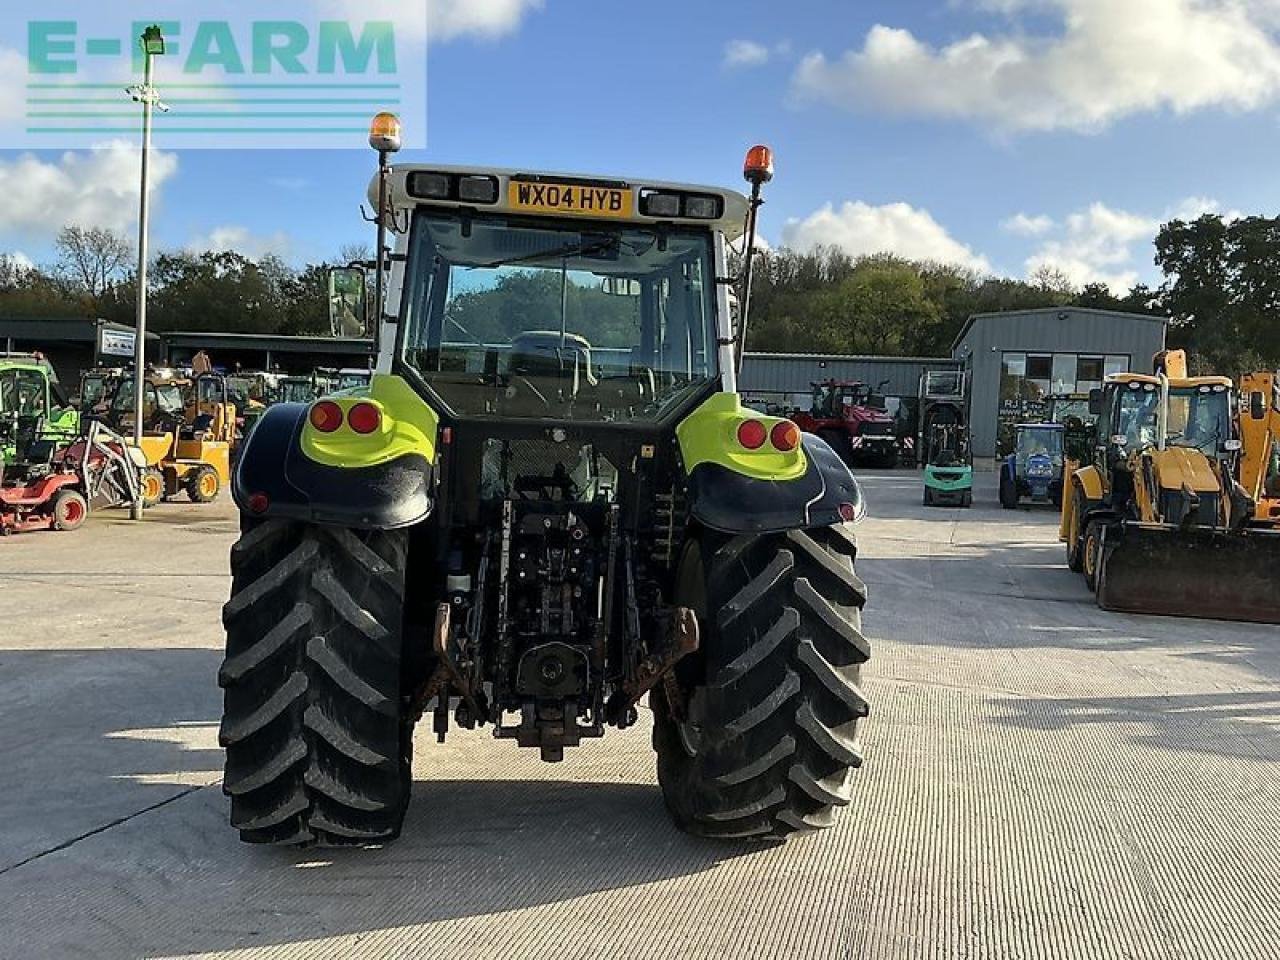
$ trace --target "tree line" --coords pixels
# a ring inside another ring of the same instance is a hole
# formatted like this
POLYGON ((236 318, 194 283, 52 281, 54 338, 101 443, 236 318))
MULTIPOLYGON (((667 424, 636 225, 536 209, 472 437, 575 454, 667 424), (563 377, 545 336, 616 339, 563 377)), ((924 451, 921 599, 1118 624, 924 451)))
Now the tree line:
MULTIPOLYGON (((1104 283, 1075 287, 1060 272, 1044 268, 1027 280, 994 277, 954 266, 909 260, 886 254, 856 258, 833 246, 804 252, 778 248, 762 254, 755 274, 749 350, 945 357, 968 317, 975 313, 1071 305, 1165 316, 1170 319, 1170 346, 1188 349, 1196 371, 1234 375, 1247 370, 1280 367, 1280 218, 1250 217, 1229 221, 1207 214, 1192 221, 1174 220, 1162 226, 1154 242, 1154 262, 1164 276, 1159 285, 1112 292, 1104 283)), ((239 253, 178 251, 158 254, 152 265, 149 316, 154 330, 319 334, 328 329, 324 262, 294 268, 273 255, 254 259, 239 253)), ((58 235, 55 263, 38 267, 0 256, 0 316, 92 316, 131 325, 136 307, 133 256, 129 242, 105 229, 68 226, 58 235)), ((367 258, 368 251, 345 247, 335 263, 367 258)), ((591 312, 607 299, 576 305, 591 312)), ((478 328, 489 324, 474 316, 478 328)))

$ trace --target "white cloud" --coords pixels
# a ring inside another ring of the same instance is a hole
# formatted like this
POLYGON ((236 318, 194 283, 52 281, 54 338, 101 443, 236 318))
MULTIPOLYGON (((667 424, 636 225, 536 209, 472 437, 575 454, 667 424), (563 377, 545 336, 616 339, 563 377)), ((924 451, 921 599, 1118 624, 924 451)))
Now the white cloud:
POLYGON ((1017 18, 1006 35, 976 33, 942 47, 930 46, 907 30, 875 25, 860 46, 833 61, 818 52, 804 58, 793 79, 798 94, 844 107, 973 120, 1007 131, 1098 130, 1127 115, 1161 109, 1182 113, 1213 107, 1246 110, 1258 109, 1280 97, 1280 5, 1271 0, 986 0, 981 5, 1014 18, 1023 10, 1056 17, 1063 25, 1056 35, 1028 35, 1017 18))
POLYGON ((792 219, 785 225, 782 236, 784 245, 799 250, 810 250, 821 245, 837 246, 854 256, 889 253, 915 260, 926 260, 959 265, 985 273, 991 271, 990 262, 956 239, 926 211, 901 202, 875 206, 860 202, 846 202, 837 210, 831 203, 803 219, 792 219))
POLYGON ((429 0, 430 33, 432 40, 448 40, 464 35, 472 35, 493 38, 509 34, 517 29, 526 13, 543 8, 543 0, 429 0))
POLYGON ((1139 241, 1151 242, 1159 228, 1160 221, 1109 207, 1102 203, 1094 203, 1088 209, 1069 216, 1058 236, 1046 241, 1026 262, 1028 277, 1046 267, 1058 270, 1076 287, 1095 282, 1104 282, 1115 292, 1126 291, 1139 281, 1139 273, 1134 264, 1134 245, 1139 241))
POLYGON ((735 39, 726 44, 722 63, 725 68, 752 67, 766 64, 770 58, 770 51, 768 47, 754 41, 735 39))
POLYGON ((189 251, 198 253, 209 252, 219 253, 233 251, 256 261, 269 254, 286 259, 292 248, 292 241, 286 233, 278 231, 268 235, 256 234, 247 227, 236 225, 217 226, 207 234, 193 238, 186 246, 189 251))
POLYGON ((1050 231, 1055 225, 1054 219, 1044 215, 1030 216, 1020 212, 1002 222, 1001 227, 1004 231, 1021 236, 1040 236, 1050 231))
POLYGON ((396 24, 398 33, 420 42, 425 36, 416 34, 424 30, 432 42, 443 42, 466 36, 473 36, 494 39, 516 32, 526 14, 543 8, 544 0, 322 0, 327 13, 333 17, 360 21, 389 20, 396 24), (422 15, 424 3, 426 16, 422 15))
POLYGON ((1216 200, 1205 197, 1189 197, 1156 215, 1149 216, 1113 208, 1099 202, 1068 216, 1059 228, 1049 217, 1027 218, 1034 221, 1044 220, 1052 224, 1054 235, 1045 239, 1024 264, 1029 277, 1045 266, 1060 271, 1076 286, 1097 282, 1105 283, 1115 292, 1124 292, 1140 281, 1151 266, 1151 245, 1162 224, 1173 219, 1192 220, 1206 214, 1217 214, 1231 220, 1243 216, 1239 211, 1225 209, 1216 200))
MULTIPOLYGON (((55 160, 45 161, 32 154, 22 154, 11 160, 0 160, 0 195, 5 198, 0 207, 0 233, 48 242, 66 224, 104 227, 121 233, 136 225, 140 175, 140 152, 137 147, 119 141, 85 152, 67 152, 55 160)), ((151 172, 153 201, 178 169, 177 155, 153 150, 151 172)))

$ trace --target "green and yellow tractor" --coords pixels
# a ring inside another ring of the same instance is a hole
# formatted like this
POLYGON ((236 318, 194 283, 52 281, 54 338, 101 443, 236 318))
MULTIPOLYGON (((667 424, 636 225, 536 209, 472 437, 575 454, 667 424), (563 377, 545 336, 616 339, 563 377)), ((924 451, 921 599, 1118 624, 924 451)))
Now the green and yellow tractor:
POLYGON ((232 486, 244 533, 232 552, 221 736, 232 823, 248 843, 378 844, 397 836, 410 798, 413 726, 429 715, 435 735, 483 726, 554 763, 583 741, 638 724, 642 699, 650 698, 658 778, 671 817, 687 832, 714 837, 779 836, 828 826, 851 797, 851 772, 863 762, 858 723, 869 711, 859 675, 870 651, 859 625, 867 591, 855 573, 855 524, 864 513, 863 496, 847 467, 822 440, 740 404, 736 376, 750 305, 730 324, 729 244, 750 231, 773 161, 764 147, 752 150, 746 170, 753 198, 716 187, 472 167, 388 165, 389 128, 375 128, 382 162, 372 188, 381 228, 399 233, 386 295, 371 298, 379 339, 379 365, 368 387, 267 410, 241 456, 232 486))
POLYGON ((48 361, 38 354, 0 354, 0 462, 14 462, 25 447, 38 440, 59 444, 72 442, 80 433, 80 415, 61 391, 56 373, 48 361))

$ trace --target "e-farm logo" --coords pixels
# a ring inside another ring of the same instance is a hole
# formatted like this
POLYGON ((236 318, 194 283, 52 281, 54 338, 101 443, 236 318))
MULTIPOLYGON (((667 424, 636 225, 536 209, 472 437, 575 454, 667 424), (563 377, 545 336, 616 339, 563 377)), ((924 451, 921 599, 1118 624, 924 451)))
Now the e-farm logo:
POLYGON ((153 18, 142 8, 104 13, 100 5, 55 3, 51 6, 83 10, 83 16, 50 15, 45 8, 24 23, 27 78, 22 117, 10 117, 5 146, 48 148, 88 146, 140 133, 143 98, 155 105, 154 134, 159 148, 362 148, 371 116, 386 109, 405 117, 406 146, 425 147, 426 59, 425 3, 396 4, 407 9, 395 19, 348 20, 322 15, 344 5, 336 0, 303 0, 272 4, 272 17, 227 19, 225 3, 186 3, 180 20, 173 16, 174 6, 153 18), (151 88, 144 87, 149 59, 152 73, 151 88))

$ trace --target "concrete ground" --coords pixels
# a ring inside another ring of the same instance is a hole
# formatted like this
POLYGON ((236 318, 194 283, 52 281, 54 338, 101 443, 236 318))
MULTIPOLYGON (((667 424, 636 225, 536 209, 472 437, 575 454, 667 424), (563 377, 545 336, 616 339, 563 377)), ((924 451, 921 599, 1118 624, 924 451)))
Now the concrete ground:
POLYGON ((865 627, 877 644, 868 687, 874 703, 853 805, 834 830, 777 845, 701 843, 677 833, 665 819, 646 726, 581 746, 555 767, 481 733, 452 737, 444 748, 419 735, 413 805, 400 842, 379 851, 285 851, 242 846, 227 825, 216 736, 219 713, 220 605, 227 595, 226 556, 237 526, 229 506, 167 505, 138 527, 104 513, 78 534, 35 534, 0 541, 0 957, 247 957, 868 958, 1263 958, 1280 956, 1280 634, 1275 627, 1111 615, 1097 610, 1079 578, 1065 571, 1052 512, 999 510, 991 474, 983 474, 973 511, 924 510, 915 474, 867 476, 872 516, 863 526, 860 571, 872 589, 865 627))

